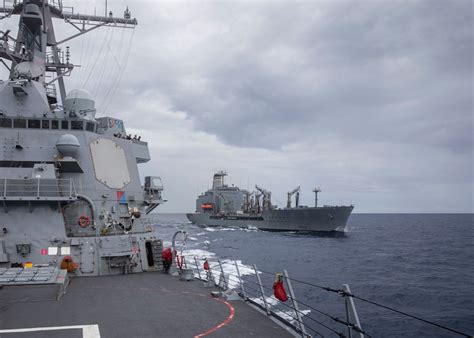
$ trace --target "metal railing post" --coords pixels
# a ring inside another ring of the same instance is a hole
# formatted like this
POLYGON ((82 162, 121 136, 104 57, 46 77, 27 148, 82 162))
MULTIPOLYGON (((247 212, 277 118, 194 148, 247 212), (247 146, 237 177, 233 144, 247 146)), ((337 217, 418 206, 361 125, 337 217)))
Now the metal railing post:
POLYGON ((220 258, 218 261, 220 268, 221 272, 221 276, 219 280, 219 284, 222 284, 222 278, 224 282, 224 286, 220 286, 226 289, 225 290, 229 289, 228 288, 228 285, 226 280, 225 277, 221 261, 220 262, 220 258))
MULTIPOLYGON (((344 295, 345 301, 345 306, 346 310, 347 322, 352 323, 358 327, 360 329, 362 329, 358 316, 355 306, 353 298, 350 296, 344 295)), ((344 291, 350 294, 351 294, 351 292, 348 284, 343 284, 342 287, 344 291)), ((349 337, 353 337, 353 333, 354 329, 349 326, 348 327, 348 333, 349 337)), ((355 335, 360 338, 364 338, 364 334, 363 334, 359 332, 355 332, 355 335)))
POLYGON ((37 182, 37 196, 35 197, 39 198, 40 196, 40 180, 38 177, 37 182))
POLYGON ((244 300, 247 300, 247 297, 244 286, 244 283, 241 277, 240 271, 239 270, 237 261, 234 261, 236 269, 236 270, 239 280, 242 291, 242 293, 244 300))
POLYGON ((7 180, 5 177, 4 182, 4 196, 2 197, 6 197, 7 195, 7 180))
POLYGON ((215 285, 215 282, 212 271, 211 266, 209 263, 208 277, 208 281, 210 282, 212 281, 215 285))
POLYGON ((194 256, 194 258, 198 274, 200 280, 201 278, 202 280, 201 276, 198 263, 196 256, 194 256))
POLYGON ((267 314, 267 315, 271 315, 271 313, 265 297, 263 286, 261 280, 256 264, 253 265, 258 282, 262 296, 262 299, 264 303, 267 314))
POLYGON ((308 335, 306 331, 305 328, 297 302, 295 296, 287 270, 284 270, 284 275, 285 279, 291 298, 296 317, 298 321, 298 325, 303 337, 309 336, 308 335))

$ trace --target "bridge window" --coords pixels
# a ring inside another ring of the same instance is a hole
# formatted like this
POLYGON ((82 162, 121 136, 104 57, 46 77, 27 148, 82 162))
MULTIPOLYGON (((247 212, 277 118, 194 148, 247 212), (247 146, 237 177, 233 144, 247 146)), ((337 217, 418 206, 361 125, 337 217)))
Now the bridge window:
POLYGON ((51 123, 51 129, 59 129, 59 121, 57 120, 52 120, 51 123))
POLYGON ((11 128, 12 126, 12 120, 8 118, 4 118, 0 119, 0 127, 7 128, 11 128))
POLYGON ((61 120, 61 129, 69 129, 69 124, 67 120, 63 120, 62 122, 61 120))
POLYGON ((28 120, 28 128, 37 129, 41 128, 40 127, 40 120, 28 120))
POLYGON ((42 120, 41 123, 41 128, 44 129, 49 129, 50 120, 42 120))
POLYGON ((71 121, 71 129, 74 130, 83 130, 83 121, 71 121))
POLYGON ((14 128, 26 128, 26 119, 15 119, 14 122, 14 128))
POLYGON ((94 123, 90 122, 87 122, 86 125, 86 130, 92 132, 94 132, 94 127, 95 127, 94 123))

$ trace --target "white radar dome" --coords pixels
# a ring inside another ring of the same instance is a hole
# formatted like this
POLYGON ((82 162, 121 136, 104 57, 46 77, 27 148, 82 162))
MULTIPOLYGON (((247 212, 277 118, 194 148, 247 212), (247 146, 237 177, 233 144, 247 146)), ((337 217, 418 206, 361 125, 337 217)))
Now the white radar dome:
POLYGON ((20 63, 15 66, 15 71, 17 76, 20 76, 30 78, 37 78, 43 75, 44 73, 44 69, 45 68, 40 65, 33 62, 26 61, 20 63))
POLYGON ((68 93, 64 102, 64 107, 65 111, 76 117, 81 118, 90 119, 94 119, 95 115, 95 102, 89 92, 83 89, 75 89, 68 93))
POLYGON ((56 147, 61 154, 66 157, 74 157, 74 155, 78 152, 76 151, 80 148, 80 144, 79 141, 76 136, 75 136, 71 134, 65 134, 61 135, 56 143, 56 147))

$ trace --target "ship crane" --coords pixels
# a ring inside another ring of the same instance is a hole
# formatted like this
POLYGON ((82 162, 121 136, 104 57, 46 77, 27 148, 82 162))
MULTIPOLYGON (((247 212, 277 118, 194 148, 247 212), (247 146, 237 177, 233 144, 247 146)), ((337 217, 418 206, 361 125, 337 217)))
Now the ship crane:
POLYGON ((319 187, 317 187, 312 190, 315 194, 315 207, 319 206, 318 205, 318 193, 322 191, 321 190, 319 187))
POLYGON ((255 188, 263 195, 262 206, 262 210, 267 210, 271 209, 271 192, 265 189, 260 187, 257 185, 255 185, 255 188))
POLYGON ((295 199, 295 207, 298 207, 299 205, 299 198, 300 186, 299 186, 293 190, 292 191, 287 193, 287 208, 291 208, 291 199, 294 194, 296 194, 295 199))
POLYGON ((251 204, 253 204, 252 209, 255 213, 259 213, 261 212, 260 207, 260 197, 263 195, 257 191, 258 192, 252 192, 252 196, 254 196, 254 200, 253 198, 254 203, 251 204))

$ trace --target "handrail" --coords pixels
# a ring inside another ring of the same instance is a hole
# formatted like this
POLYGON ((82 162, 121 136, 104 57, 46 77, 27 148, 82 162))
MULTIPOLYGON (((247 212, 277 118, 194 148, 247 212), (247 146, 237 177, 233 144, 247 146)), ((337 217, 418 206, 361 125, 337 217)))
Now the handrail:
POLYGON ((73 199, 77 198, 76 190, 72 179, 46 179, 42 178, 26 179, 5 179, 0 179, 0 198, 4 200, 36 200, 73 199))
MULTIPOLYGON (((261 298, 265 290, 272 290, 270 287, 266 286, 255 275, 255 281, 243 277, 239 267, 252 271, 253 267, 240 264, 236 261, 223 261, 213 257, 204 257, 188 256, 193 258, 200 276, 198 261, 204 259, 208 261, 212 277, 212 270, 219 272, 222 271, 221 278, 228 278, 227 285, 231 281, 233 282, 229 284, 237 284, 236 288, 241 287, 242 291, 240 295, 245 300, 253 299, 246 294, 256 293, 256 299, 261 298), (224 274, 221 266, 232 266, 237 273, 230 273, 228 268, 224 274), (257 287, 250 287, 253 283, 257 287), (224 277, 226 273, 229 277, 224 277)), ((298 283, 342 296, 344 298, 349 297, 399 314, 404 316, 464 337, 473 337, 473 335, 448 327, 409 313, 379 303, 354 294, 354 293, 346 291, 345 286, 341 288, 336 288, 320 285, 310 282, 294 278, 287 277, 291 282, 298 283)), ((349 335, 357 334, 361 337, 365 336, 370 337, 360 326, 352 322, 349 317, 345 320, 339 318, 326 312, 315 308, 308 304, 298 300, 298 303, 319 314, 327 318, 332 320, 332 322, 346 326, 349 330, 349 335)), ((345 335, 330 327, 327 324, 321 323, 303 311, 284 303, 277 301, 277 303, 291 308, 298 317, 298 314, 314 322, 318 323, 327 329, 341 337, 345 337, 345 335)), ((275 273, 255 269, 255 273, 248 273, 244 275, 266 274, 275 276, 275 273)), ((253 302, 268 312, 267 301, 263 299, 264 306, 255 301, 253 302)), ((306 323, 303 324, 313 332, 318 332, 306 323)), ((296 301, 295 297, 292 295, 288 298, 296 301)), ((357 315, 354 308, 349 309, 357 315)), ((298 327, 293 325, 299 332, 298 327)), ((298 318, 292 317, 297 321, 298 318)), ((274 315, 273 311, 269 310, 274 315)), ((291 317, 291 315, 285 314, 291 317)))

